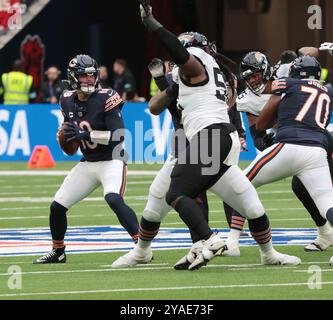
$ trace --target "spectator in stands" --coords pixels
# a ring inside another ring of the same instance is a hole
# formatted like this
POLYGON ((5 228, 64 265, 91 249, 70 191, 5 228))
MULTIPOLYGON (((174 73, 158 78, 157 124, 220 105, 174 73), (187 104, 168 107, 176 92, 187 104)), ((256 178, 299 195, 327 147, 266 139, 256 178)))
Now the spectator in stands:
POLYGON ((136 90, 136 82, 134 76, 129 68, 128 69, 127 62, 123 59, 116 59, 113 65, 114 79, 113 85, 113 89, 117 91, 123 99, 124 101, 125 87, 126 84, 130 84, 134 93, 136 90))
POLYGON ((123 96, 123 100, 127 102, 144 102, 147 100, 143 97, 139 97, 137 93, 135 91, 131 84, 127 83, 126 85, 125 83, 124 90, 125 90, 123 96))
POLYGON ((59 69, 55 66, 50 66, 45 73, 46 77, 46 81, 43 82, 41 88, 41 99, 42 103, 49 103, 54 104, 58 103, 63 89, 62 83, 60 78, 59 78, 61 73, 59 69))
POLYGON ((4 92, 4 105, 19 104, 29 104, 30 92, 33 82, 33 77, 30 75, 24 73, 23 62, 20 60, 15 60, 12 71, 8 73, 4 73, 1 78, 2 80, 2 85, 4 92))
POLYGON ((99 76, 100 84, 101 88, 105 89, 106 88, 110 88, 111 86, 109 80, 109 75, 107 67, 101 64, 99 72, 99 76))

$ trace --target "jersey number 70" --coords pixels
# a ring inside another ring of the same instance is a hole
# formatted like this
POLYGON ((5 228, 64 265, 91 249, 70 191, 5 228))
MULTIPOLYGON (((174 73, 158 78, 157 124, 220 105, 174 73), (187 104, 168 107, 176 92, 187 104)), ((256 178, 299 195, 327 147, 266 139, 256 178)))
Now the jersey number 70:
POLYGON ((327 125, 327 121, 329 116, 329 108, 331 101, 330 97, 325 93, 319 94, 319 90, 311 87, 306 86, 302 86, 301 89, 302 92, 309 93, 310 95, 306 102, 295 119, 297 121, 302 122, 305 117, 308 113, 315 102, 317 100, 315 115, 315 120, 317 124, 320 128, 325 129, 327 125))

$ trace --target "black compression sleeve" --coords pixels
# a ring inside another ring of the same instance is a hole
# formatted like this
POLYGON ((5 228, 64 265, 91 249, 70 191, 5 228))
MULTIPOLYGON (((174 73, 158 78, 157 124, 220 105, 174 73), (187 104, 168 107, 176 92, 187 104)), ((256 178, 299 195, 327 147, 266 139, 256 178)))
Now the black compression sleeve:
POLYGON ((166 48, 170 54, 172 60, 176 65, 181 66, 185 64, 188 60, 190 56, 189 52, 182 45, 176 36, 164 28, 162 27, 155 31, 154 33, 156 36, 166 48))
POLYGON ((165 76, 161 76, 163 77, 154 78, 154 80, 156 84, 160 91, 164 91, 165 90, 169 87, 169 83, 166 78, 165 76))
POLYGON ((254 125, 250 127, 250 130, 251 136, 254 142, 255 147, 260 151, 262 151, 266 149, 266 145, 265 144, 264 139, 263 139, 266 134, 266 131, 259 131, 256 129, 256 125, 254 125))

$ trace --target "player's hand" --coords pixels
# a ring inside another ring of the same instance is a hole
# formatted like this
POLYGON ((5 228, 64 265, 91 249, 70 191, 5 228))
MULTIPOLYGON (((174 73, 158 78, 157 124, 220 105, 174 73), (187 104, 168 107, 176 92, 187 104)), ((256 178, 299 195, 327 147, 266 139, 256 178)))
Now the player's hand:
POLYGON ((322 44, 321 45, 319 49, 321 51, 328 51, 332 56, 333 54, 333 43, 327 42, 326 42, 322 44))
POLYGON ((248 152, 247 147, 246 139, 242 137, 239 138, 239 139, 241 147, 241 149, 242 153, 243 151, 248 152))
POLYGON ((267 134, 263 137, 263 141, 265 145, 265 148, 267 148, 273 145, 274 143, 275 137, 275 133, 272 132, 267 134))
POLYGON ((144 19, 152 15, 152 8, 150 4, 150 0, 139 0, 140 6, 140 11, 142 19, 144 19))
POLYGON ((140 6, 140 12, 142 21, 145 26, 150 32, 154 32, 163 26, 154 18, 154 17, 152 13, 152 8, 150 4, 150 0, 139 0, 140 6))
POLYGON ((69 142, 73 140, 85 140, 90 141, 90 133, 87 131, 83 130, 78 126, 72 123, 68 123, 63 129, 64 133, 64 136, 67 138, 66 141, 69 142))
POLYGON ((161 59, 155 58, 149 63, 148 68, 153 78, 157 78, 161 77, 165 75, 165 66, 164 62, 161 59))

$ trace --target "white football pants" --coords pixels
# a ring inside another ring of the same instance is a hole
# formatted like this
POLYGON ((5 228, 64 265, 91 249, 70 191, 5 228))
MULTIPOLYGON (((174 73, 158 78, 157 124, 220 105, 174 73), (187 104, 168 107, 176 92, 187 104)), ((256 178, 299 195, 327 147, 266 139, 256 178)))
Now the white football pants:
POLYGON ((68 209, 85 198, 101 185, 103 186, 103 190, 104 196, 111 193, 119 194, 123 196, 125 192, 126 184, 126 165, 121 160, 110 160, 112 161, 90 162, 79 162, 71 171, 65 179, 56 194, 54 200, 68 209))

